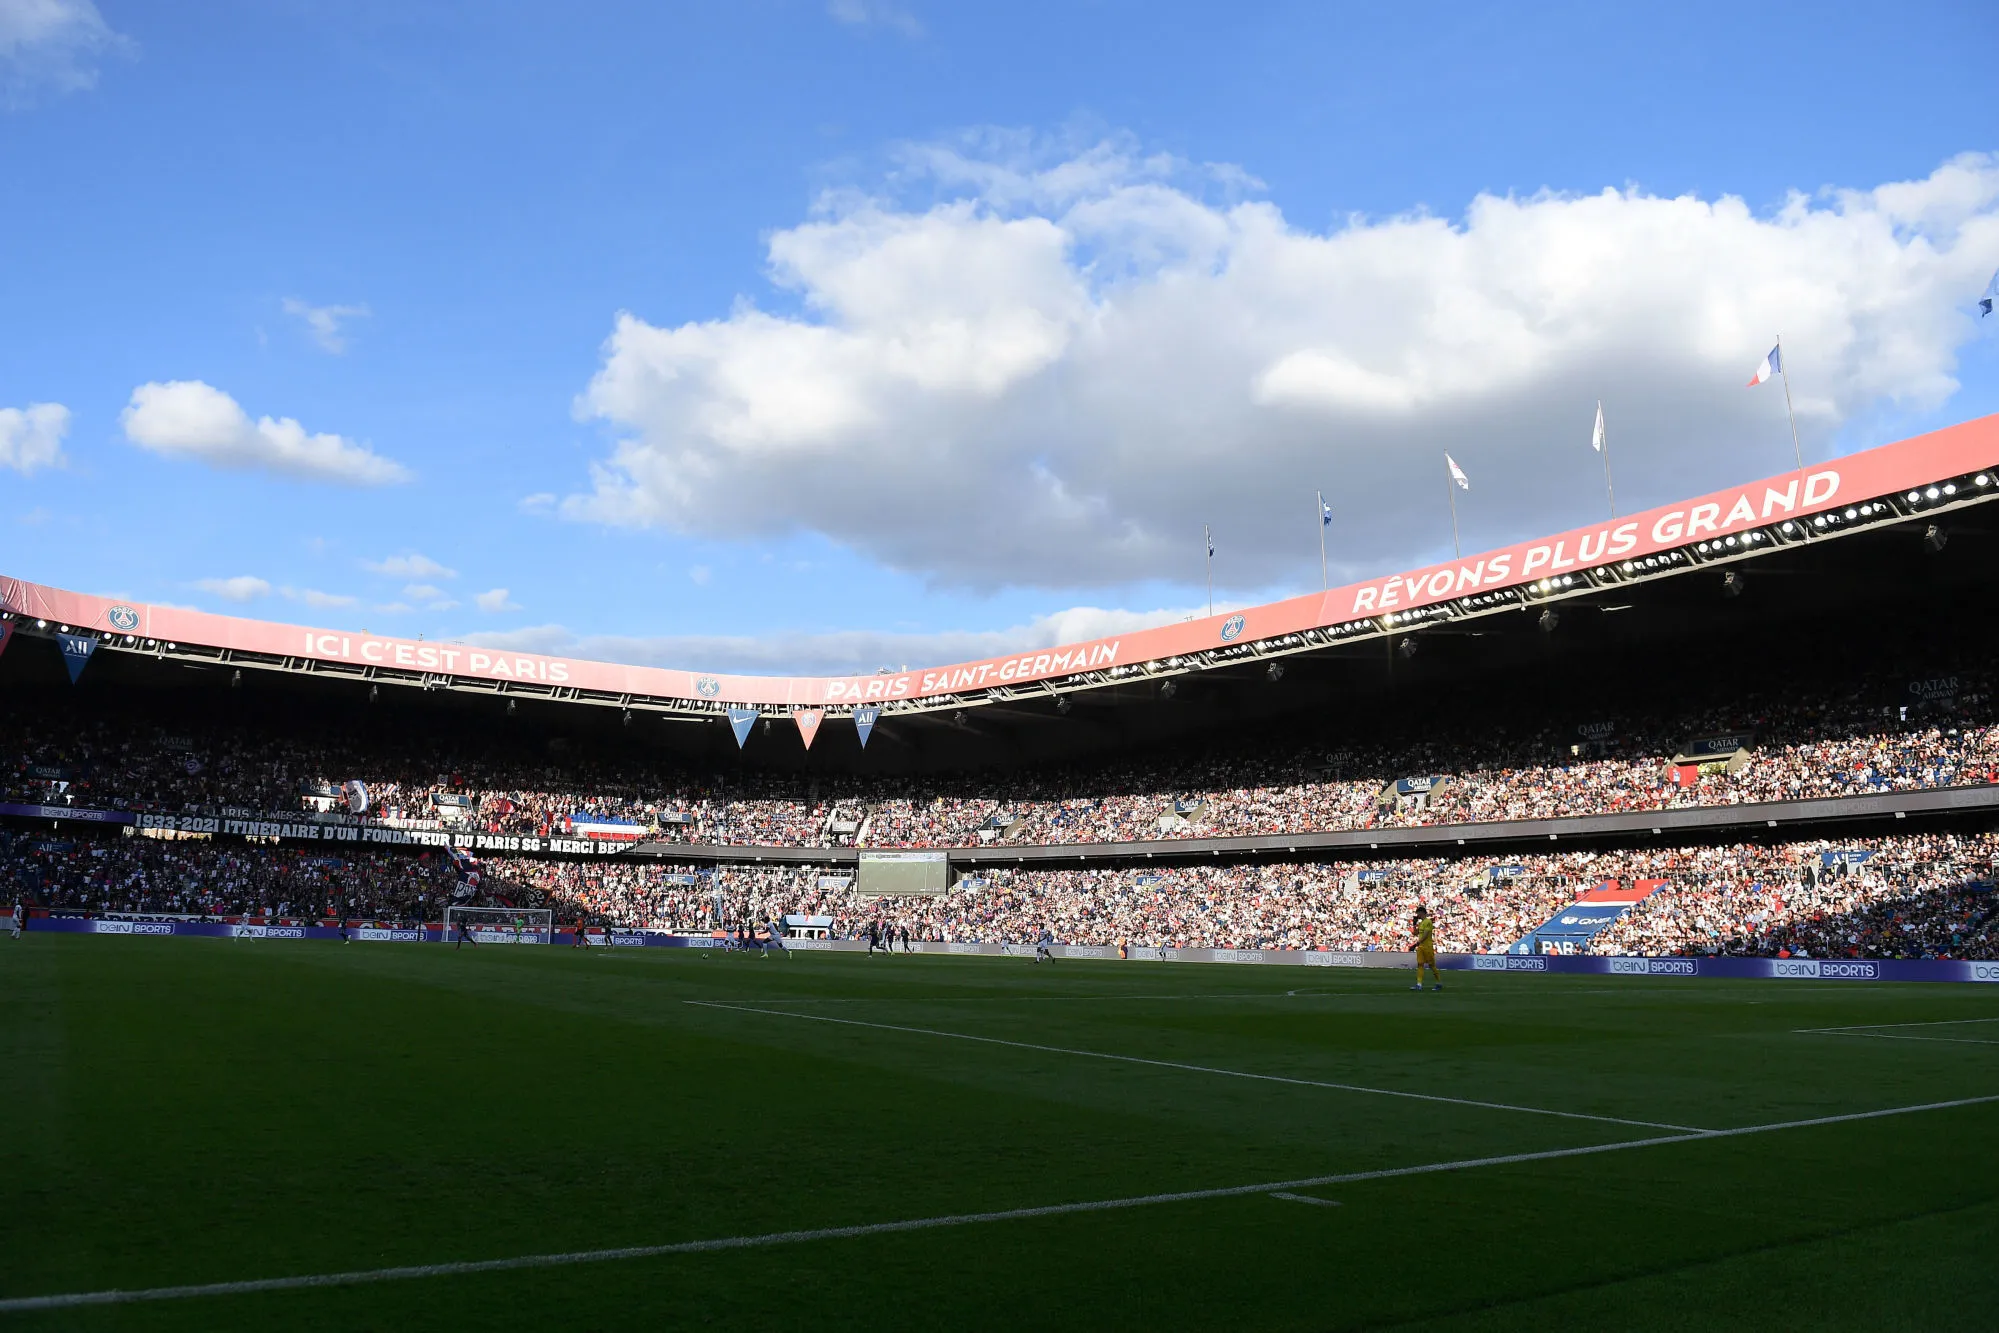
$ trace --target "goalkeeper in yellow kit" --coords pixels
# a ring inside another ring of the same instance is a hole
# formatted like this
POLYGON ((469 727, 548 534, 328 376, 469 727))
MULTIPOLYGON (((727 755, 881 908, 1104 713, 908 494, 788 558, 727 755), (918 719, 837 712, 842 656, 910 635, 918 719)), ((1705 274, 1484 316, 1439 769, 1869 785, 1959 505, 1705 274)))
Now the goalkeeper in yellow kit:
POLYGON ((1421 991, 1423 987, 1423 974, 1427 967, 1433 983, 1432 989, 1438 991, 1442 990, 1441 979, 1437 969, 1434 939, 1434 921, 1423 904, 1419 904, 1413 923, 1417 969, 1417 979, 1411 990, 1421 991))

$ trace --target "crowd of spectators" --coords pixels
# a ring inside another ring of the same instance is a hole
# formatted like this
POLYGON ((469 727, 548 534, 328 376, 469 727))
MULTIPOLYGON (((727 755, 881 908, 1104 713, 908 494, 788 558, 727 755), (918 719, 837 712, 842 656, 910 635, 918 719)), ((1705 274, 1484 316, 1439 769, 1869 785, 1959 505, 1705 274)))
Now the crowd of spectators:
MULTIPOLYGON (((1517 945, 1592 888, 1656 881, 1658 888, 1583 946, 1596 953, 1999 957, 1999 898, 1992 886, 1999 834, 1926 834, 1882 839, 1554 853, 1511 858, 1471 857, 1158 868, 1001 869, 965 878, 939 897, 871 898, 856 891, 851 871, 830 866, 672 865, 649 861, 494 857, 485 861, 480 903, 553 908, 557 921, 695 933, 811 916, 836 936, 856 937, 870 921, 886 920, 920 939, 986 943, 1029 942, 1047 930, 1061 943, 1150 948, 1400 950, 1409 943, 1409 922, 1419 902, 1437 919, 1437 940, 1447 951, 1498 952, 1517 945)), ((450 859, 437 853, 299 851, 284 847, 137 835, 95 839, 0 831, 0 856, 16 896, 53 911, 229 917, 436 920, 459 884, 450 859)))
POLYGON ((963 880, 939 898, 873 899, 856 893, 848 876, 830 867, 665 866, 632 862, 547 862, 518 857, 497 863, 502 877, 598 924, 694 932, 792 916, 829 918, 834 935, 857 936, 868 921, 888 918, 923 939, 986 943, 1029 942, 1046 929, 1061 943, 1177 948, 1378 950, 1407 948, 1410 920, 1419 902, 1431 910, 1443 948, 1466 952, 1498 952, 1518 944, 1590 889, 1658 880, 1657 888, 1585 947, 1596 953, 1993 957, 1999 950, 1999 897, 1992 890, 1999 835, 1932 834, 1899 838, 1491 857, 1130 869, 997 870, 963 880))
POLYGON ((0 829, 0 892, 52 912, 227 919, 311 920, 361 918, 391 921, 436 920, 458 881, 449 859, 440 854, 411 855, 394 852, 326 852, 194 838, 172 840, 139 836, 94 839, 0 829))
POLYGON ((573 819, 623 821, 652 839, 728 845, 939 847, 985 844, 1102 843, 1178 837, 1292 833, 1595 814, 1984 783, 1999 779, 1999 718, 1984 676, 1965 672, 1950 697, 1910 707, 1884 675, 1833 688, 1733 693, 1727 705, 1665 707, 1658 716, 1596 719, 1586 739, 1574 720, 1493 718, 1478 726, 1396 727, 1414 739, 1257 742, 1177 749, 1151 756, 993 774, 875 776, 757 772, 697 775, 670 759, 622 750, 597 756, 531 748, 495 735, 475 743, 407 733, 385 740, 214 723, 179 734, 119 717, 53 716, 25 709, 0 724, 0 801, 142 810, 271 813, 350 809, 350 782, 366 787, 368 820, 503 833, 561 837, 573 819), (1740 749, 1699 763, 1675 763, 1697 736, 1740 736, 1740 749))

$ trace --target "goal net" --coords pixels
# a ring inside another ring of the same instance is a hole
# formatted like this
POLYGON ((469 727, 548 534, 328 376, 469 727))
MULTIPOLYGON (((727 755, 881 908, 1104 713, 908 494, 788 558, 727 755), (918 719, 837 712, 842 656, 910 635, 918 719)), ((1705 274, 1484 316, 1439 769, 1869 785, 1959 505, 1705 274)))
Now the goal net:
POLYGON ((444 909, 444 943, 456 943, 461 931, 474 943, 548 944, 553 942, 553 914, 550 908, 469 907, 452 905, 444 909))

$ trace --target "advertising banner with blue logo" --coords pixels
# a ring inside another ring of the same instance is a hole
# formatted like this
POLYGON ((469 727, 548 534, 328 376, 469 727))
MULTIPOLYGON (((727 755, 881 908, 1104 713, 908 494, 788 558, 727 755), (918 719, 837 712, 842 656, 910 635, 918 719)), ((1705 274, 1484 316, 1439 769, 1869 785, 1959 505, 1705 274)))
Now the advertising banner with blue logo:
POLYGON ((1571 905, 1555 915, 1520 942, 1537 952, 1547 945, 1577 947, 1617 921, 1635 904, 1642 901, 1666 884, 1664 880, 1640 880, 1628 888, 1613 879, 1585 892, 1571 905))
POLYGON ((1827 867, 1844 864, 1849 866, 1866 863, 1874 854, 1873 850, 1859 849, 1843 849, 1824 852, 1821 856, 1821 865, 1827 867))
POLYGON ((1525 865, 1513 864, 1508 865, 1495 865, 1488 868, 1488 881, 1494 883, 1522 878, 1526 876, 1525 865))
POLYGON ((1375 868, 1359 870, 1354 878, 1360 883, 1383 883, 1389 881, 1392 876, 1392 872, 1386 869, 1375 868))
POLYGON ((862 705, 854 708, 853 717, 860 743, 863 748, 867 745, 869 737, 880 715, 881 709, 879 705, 862 705))
POLYGON ((83 669, 91 658, 98 645, 98 640, 93 636, 62 633, 57 636, 60 649, 73 684, 77 682, 83 669))
POLYGON ((759 717, 758 711, 752 707, 733 705, 727 709, 728 720, 740 749, 746 745, 747 738, 759 717))

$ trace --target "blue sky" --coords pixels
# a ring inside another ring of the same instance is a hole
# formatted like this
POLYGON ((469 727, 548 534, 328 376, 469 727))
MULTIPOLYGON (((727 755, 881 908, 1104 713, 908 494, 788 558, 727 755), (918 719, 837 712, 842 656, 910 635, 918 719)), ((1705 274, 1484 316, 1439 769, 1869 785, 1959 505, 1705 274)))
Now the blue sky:
POLYGON ((1808 455, 1826 456, 1999 408, 1999 340, 1972 305, 1999 258, 1999 89, 1988 73, 1999 17, 1991 5, 1555 7, 906 3, 750 0, 723 6, 0 0, 0 415, 0 571, 56 585, 274 618, 707 668, 859 668, 960 658, 1180 615, 1205 605, 1199 526, 1215 526, 1217 597, 1249 602, 1317 586, 1313 490, 1331 494, 1333 575, 1366 576, 1448 550, 1439 453, 1448 447, 1474 479, 1461 514, 1469 547, 1594 519, 1604 501, 1588 426, 1604 398, 1624 509, 1783 469, 1789 452, 1779 399, 1741 386, 1777 331, 1786 335, 1808 455))

